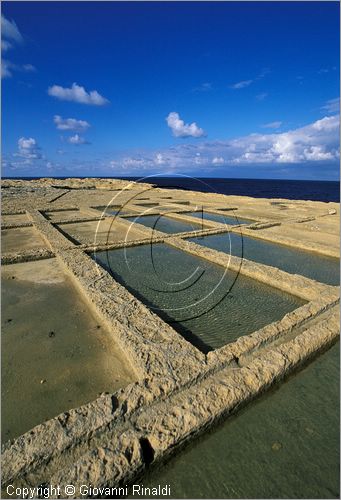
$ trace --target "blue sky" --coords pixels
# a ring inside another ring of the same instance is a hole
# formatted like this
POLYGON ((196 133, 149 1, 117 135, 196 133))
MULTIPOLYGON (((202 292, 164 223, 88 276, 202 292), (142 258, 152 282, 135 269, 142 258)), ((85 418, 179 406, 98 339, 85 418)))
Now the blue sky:
POLYGON ((305 179, 338 179, 339 168, 339 2, 31 2, 2 2, 3 176, 142 176, 152 174, 185 174, 199 176, 305 179))

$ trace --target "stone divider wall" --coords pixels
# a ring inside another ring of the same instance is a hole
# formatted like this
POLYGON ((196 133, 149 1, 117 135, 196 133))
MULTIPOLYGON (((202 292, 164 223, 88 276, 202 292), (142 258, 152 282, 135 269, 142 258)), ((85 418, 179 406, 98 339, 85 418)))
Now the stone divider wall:
MULTIPOLYGON (((30 209, 29 214, 33 224, 43 236, 50 248, 31 252, 47 257, 55 255, 95 313, 105 322, 109 330, 128 358, 138 376, 138 381, 112 394, 104 394, 91 403, 64 413, 40 425, 4 446, 2 473, 3 487, 8 484, 37 486, 43 483, 66 485, 91 484, 95 486, 118 486, 133 480, 153 463, 176 451, 178 447, 206 429, 220 418, 233 413, 337 340, 339 334, 338 289, 264 265, 244 260, 241 268, 239 259, 186 241, 183 237, 226 232, 226 227, 176 235, 154 232, 156 241, 168 243, 177 248, 231 269, 238 270, 243 274, 304 298, 308 303, 286 315, 283 319, 205 355, 192 346, 119 284, 86 253, 98 249, 119 248, 128 243, 118 242, 112 246, 74 245, 37 210, 30 209)), ((144 228, 145 237, 127 244, 134 245, 150 242, 150 231, 144 228)), ((15 262, 18 256, 5 256, 5 262, 15 262)), ((241 229, 231 225, 231 230, 236 231, 241 229)))

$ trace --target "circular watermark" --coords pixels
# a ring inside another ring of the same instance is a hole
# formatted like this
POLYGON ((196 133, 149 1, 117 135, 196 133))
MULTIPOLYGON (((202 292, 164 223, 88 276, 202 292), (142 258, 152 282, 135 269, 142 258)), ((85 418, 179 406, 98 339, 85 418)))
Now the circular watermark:
MULTIPOLYGON (((141 300, 153 311, 162 316, 166 316, 169 323, 184 322, 202 317, 220 304, 230 294, 238 279, 243 259, 244 247, 242 227, 233 207, 209 207, 209 203, 197 205, 191 195, 187 200, 180 200, 178 193, 173 197, 168 195, 171 189, 181 189, 181 183, 164 186, 168 191, 167 196, 154 186, 145 186, 149 179, 157 176, 153 175, 140 178, 127 184, 115 194, 106 206, 102 208, 102 216, 97 225, 94 240, 94 258, 97 264, 104 268, 118 281, 141 300), (193 243, 205 248, 217 249, 209 243, 216 237, 220 240, 219 250, 228 255, 228 259, 222 259, 226 264, 217 266, 204 256, 193 243), (145 231, 149 227, 149 232, 144 238, 141 229, 145 231), (233 254, 236 258, 231 270, 231 262, 233 254), (220 222, 219 226, 214 227, 210 222, 220 222), (236 226, 231 233, 231 225, 236 226)), ((205 193, 217 193, 207 181, 184 175, 178 175, 177 178, 184 178, 194 191, 198 191, 199 185, 205 193)))

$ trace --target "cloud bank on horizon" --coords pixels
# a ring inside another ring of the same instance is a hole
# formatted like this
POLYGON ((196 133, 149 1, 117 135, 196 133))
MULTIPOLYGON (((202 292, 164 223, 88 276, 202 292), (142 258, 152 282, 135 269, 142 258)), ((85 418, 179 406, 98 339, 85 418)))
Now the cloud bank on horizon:
MULTIPOLYGON (((330 115, 318 120, 308 125, 285 132, 264 134, 254 133, 246 136, 228 140, 215 140, 202 142, 181 144, 174 147, 140 152, 133 155, 126 155, 104 162, 94 162, 92 169, 93 175, 100 175, 96 169, 102 169, 106 175, 133 175, 193 173, 199 170, 206 172, 218 172, 223 177, 225 173, 238 172, 239 167, 247 165, 283 166, 298 165, 308 163, 318 163, 322 165, 327 162, 337 163, 340 159, 339 142, 339 115, 330 115)), ((10 160, 5 160, 6 166, 15 170, 21 167, 28 167, 41 166, 41 162, 35 161, 44 159, 36 139, 21 137, 18 141, 18 150, 10 160)), ((58 128, 62 130, 86 130, 90 125, 86 122, 73 119, 64 119, 56 114, 54 121, 58 128)), ((201 137, 205 132, 195 124, 187 125, 180 119, 185 131, 183 136, 178 128, 178 137, 187 137, 192 133, 191 137, 201 137)), ((77 133, 65 139, 68 143, 76 146, 91 144, 77 133)), ((266 125, 270 128, 275 128, 280 125, 276 123, 266 125)), ((49 169, 54 164, 49 160, 49 169)), ((73 165, 76 170, 82 166, 73 165)))
POLYGON ((125 170, 136 173, 140 171, 158 171, 161 164, 166 167, 173 173, 184 171, 189 172, 196 170, 200 165, 204 170, 212 167, 219 167, 222 174, 225 167, 237 167, 243 165, 281 165, 300 164, 310 162, 334 162, 340 159, 339 146, 339 115, 325 117, 306 126, 281 133, 261 134, 251 134, 247 136, 229 140, 213 141, 207 141, 195 144, 185 144, 149 153, 143 153, 133 156, 127 156, 111 161, 111 167, 118 170, 121 166, 125 170))

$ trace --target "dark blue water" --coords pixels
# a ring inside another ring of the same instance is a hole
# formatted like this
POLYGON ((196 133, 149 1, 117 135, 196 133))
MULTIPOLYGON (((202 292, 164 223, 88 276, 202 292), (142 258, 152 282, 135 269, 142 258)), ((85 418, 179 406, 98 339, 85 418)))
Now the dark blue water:
MULTIPOLYGON (((105 178, 114 178, 138 181, 155 184, 160 187, 198 191, 205 192, 211 192, 229 195, 237 195, 254 197, 259 198, 278 198, 319 201, 328 202, 340 202, 340 185, 339 181, 286 180, 256 179, 199 178, 183 177, 148 177, 144 178, 134 177, 110 177, 106 176, 105 178)), ((27 180, 40 178, 38 177, 19 177, 15 178, 3 177, 3 179, 22 179, 27 180)), ((57 179, 66 179, 71 177, 54 177, 57 179)))
MULTIPOLYGON (((238 179, 204 178, 200 179, 185 177, 147 177, 144 182, 152 183, 160 187, 198 191, 205 192, 211 192, 228 195, 237 195, 254 197, 259 198, 279 198, 305 200, 332 202, 340 202, 340 185, 338 181, 317 181, 295 180, 246 179, 238 179)), ((138 178, 130 178, 133 180, 138 180, 138 178)))

